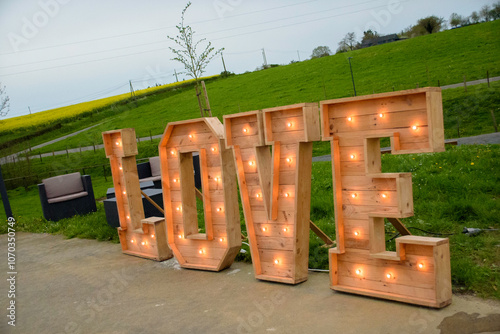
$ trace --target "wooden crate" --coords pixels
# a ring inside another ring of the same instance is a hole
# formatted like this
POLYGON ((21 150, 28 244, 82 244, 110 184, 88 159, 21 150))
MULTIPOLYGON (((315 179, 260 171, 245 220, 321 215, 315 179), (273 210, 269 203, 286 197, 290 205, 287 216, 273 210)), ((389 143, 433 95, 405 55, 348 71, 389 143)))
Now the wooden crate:
POLYGON ((219 271, 230 266, 241 248, 241 232, 239 217, 235 167, 232 151, 225 148, 222 123, 215 117, 169 123, 159 145, 159 152, 161 164, 164 205, 168 234, 168 242, 176 258, 182 267, 186 268, 219 271), (203 200, 205 233, 199 233, 198 224, 196 196, 192 156, 195 152, 199 154, 203 200))
POLYGON ((385 246, 384 218, 405 218, 413 215, 413 205, 411 173, 381 173, 380 138, 389 137, 391 141, 391 153, 396 154, 435 152, 444 151, 444 139, 441 92, 440 88, 424 88, 412 90, 325 101, 320 103, 323 141, 330 141, 332 148, 332 161, 337 248, 330 249, 330 267, 331 289, 439 308, 451 304, 451 281, 448 239, 407 236, 396 238, 397 251, 387 253, 385 246))
POLYGON ((123 253, 155 260, 162 261, 172 257, 172 253, 168 246, 165 222, 164 218, 152 217, 145 219, 136 162, 137 148, 135 130, 130 129, 115 130, 102 133, 106 156, 110 159, 111 169, 120 224, 118 231, 123 253))
POLYGON ((318 106, 314 104, 299 104, 289 106, 224 116, 227 147, 233 149, 238 172, 238 178, 255 275, 257 279, 293 284, 307 280, 309 240, 309 224, 312 142, 320 139, 318 106))

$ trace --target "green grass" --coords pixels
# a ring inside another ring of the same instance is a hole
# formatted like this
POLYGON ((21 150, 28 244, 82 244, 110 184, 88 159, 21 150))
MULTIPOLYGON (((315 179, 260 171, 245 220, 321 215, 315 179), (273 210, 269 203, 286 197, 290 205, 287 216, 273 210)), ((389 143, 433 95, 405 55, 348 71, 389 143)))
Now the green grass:
MULTIPOLYGON (((493 76, 500 75, 500 44, 495 36, 500 29, 500 20, 494 21, 415 38, 326 57, 220 79, 211 80, 206 83, 214 116, 221 118, 225 114, 303 102, 313 102, 352 95, 352 86, 347 57, 352 57, 356 87, 359 95, 414 88, 418 85, 421 87, 443 85, 462 82, 465 75, 470 80, 485 78, 487 70, 493 76)), ((137 108, 133 105, 123 106, 118 117, 89 132, 46 148, 46 152, 72 147, 89 146, 102 140, 100 135, 102 131, 120 128, 134 127, 138 135, 142 137, 162 133, 167 122, 199 117, 198 105, 193 89, 183 88, 144 97, 137 108)), ((9 120, 4 120, 2 129, 9 129, 9 120)), ((456 129, 456 120, 449 122, 450 129, 456 129)), ((455 118, 456 110, 450 107, 450 116, 455 118)), ((4 142, 4 131, 0 131, 0 140, 4 142)), ((81 128, 89 126, 81 122, 81 128)), ((491 93, 498 95, 498 85, 495 92, 491 93)), ((476 133, 465 129, 466 133, 476 133)), ((33 140, 32 146, 39 141, 33 140)))
MULTIPOLYGON (((446 152, 431 154, 394 155, 382 155, 383 172, 412 172, 413 184, 415 216, 402 220, 415 235, 428 235, 413 227, 440 234, 451 234, 450 239, 453 291, 474 293, 482 297, 500 299, 500 293, 497 289, 500 284, 500 244, 499 232, 483 233, 475 237, 468 237, 461 233, 464 227, 489 228, 500 228, 500 145, 476 145, 472 146, 449 147, 446 152)), ((23 187, 8 191, 12 208, 18 221, 17 228, 21 231, 62 234, 68 237, 78 237, 118 242, 116 231, 107 225, 102 205, 98 204, 98 212, 82 217, 76 217, 53 223, 41 219, 41 210, 36 187, 32 186, 26 191, 23 187)), ((331 162, 326 162, 313 162, 312 179, 311 219, 333 239, 335 235, 331 162)), ((328 269, 328 249, 320 246, 324 245, 317 236, 311 233, 309 267, 314 268, 328 269)), ((112 186, 111 180, 105 181, 101 175, 93 175, 92 179, 96 197, 104 197, 107 188, 112 186)), ((391 226, 387 226, 387 239, 393 238, 396 232, 391 226)), ((249 252, 248 252, 237 257, 241 261, 251 261, 249 252)), ((242 231, 246 230, 240 204, 240 212, 242 231)), ((0 219, 6 223, 6 218, 0 205, 0 219)), ((5 233, 6 224, 2 224, 0 232, 5 233)), ((393 242, 387 245, 388 250, 393 249, 393 242)), ((199 212, 203 208, 199 204, 199 212)), ((203 219, 200 212, 199 219, 203 219)))

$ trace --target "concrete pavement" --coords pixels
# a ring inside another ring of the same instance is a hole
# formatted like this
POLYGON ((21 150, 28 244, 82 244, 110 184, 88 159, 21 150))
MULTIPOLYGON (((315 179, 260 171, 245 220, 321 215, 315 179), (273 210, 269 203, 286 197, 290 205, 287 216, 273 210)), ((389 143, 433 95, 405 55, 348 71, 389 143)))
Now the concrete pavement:
MULTIPOLYGON (((454 295, 452 304, 444 309, 438 310, 335 292, 329 289, 328 273, 310 272, 308 281, 296 286, 259 281, 255 280, 251 264, 235 262, 230 269, 218 273, 181 269, 174 259, 160 263, 121 254, 121 245, 92 240, 70 239, 57 235, 17 233, 16 240, 17 279, 16 284, 16 327, 7 326, 7 292, 9 288, 6 279, 0 279, 0 306, 4 314, 0 319, 0 333, 214 333, 435 333, 452 334, 500 331, 500 302, 454 295)), ((3 276, 7 278, 7 236, 0 237, 0 255, 2 259, 3 276)))

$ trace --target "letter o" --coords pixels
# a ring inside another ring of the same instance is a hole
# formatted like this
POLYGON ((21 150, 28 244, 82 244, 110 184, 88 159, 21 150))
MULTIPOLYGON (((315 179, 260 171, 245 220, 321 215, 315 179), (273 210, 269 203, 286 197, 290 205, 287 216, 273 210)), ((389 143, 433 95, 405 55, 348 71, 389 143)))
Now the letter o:
POLYGON ((224 128, 217 118, 212 117, 169 123, 159 145, 165 218, 167 225, 168 243, 180 265, 185 268, 219 271, 230 266, 241 248, 241 231, 239 217, 235 165, 232 151, 224 146, 224 128), (205 233, 200 233, 198 227, 197 204, 196 199, 197 191, 203 201, 205 233), (192 162, 196 163, 196 156, 199 162, 199 177, 196 183, 192 162), (196 188, 201 186, 201 194, 196 188))

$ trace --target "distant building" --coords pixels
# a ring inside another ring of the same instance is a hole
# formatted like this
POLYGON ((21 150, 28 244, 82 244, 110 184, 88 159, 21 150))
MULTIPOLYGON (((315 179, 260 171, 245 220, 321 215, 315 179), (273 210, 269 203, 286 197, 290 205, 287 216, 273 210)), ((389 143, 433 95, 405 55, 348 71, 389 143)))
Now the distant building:
POLYGON ((391 35, 382 36, 369 39, 363 42, 360 46, 360 48, 364 48, 393 42, 400 40, 401 40, 398 36, 397 34, 389 34, 391 35))

